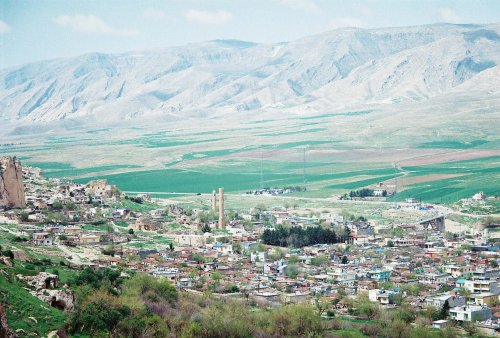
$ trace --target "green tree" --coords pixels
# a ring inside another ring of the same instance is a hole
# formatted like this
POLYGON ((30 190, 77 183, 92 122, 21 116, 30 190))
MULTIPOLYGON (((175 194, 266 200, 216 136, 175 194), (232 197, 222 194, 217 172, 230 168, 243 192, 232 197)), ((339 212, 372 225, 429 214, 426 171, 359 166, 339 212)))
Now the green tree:
MULTIPOLYGON (((311 259, 311 264, 317 266, 324 266, 328 265, 329 261, 330 261, 328 257, 325 255, 318 255, 312 258, 311 259)), ((345 262, 344 264, 346 264, 345 262)))
POLYGON ((233 241, 232 244, 232 248, 235 253, 241 254, 243 251, 243 247, 241 243, 242 242, 237 241, 233 241))
POLYGON ((59 200, 57 200, 53 202, 52 207, 55 210, 62 210, 64 206, 62 202, 59 200))
POLYGON ((299 256, 295 254, 293 254, 289 256, 288 263, 291 264, 297 264, 299 261, 299 256))
POLYGON ((192 260, 193 260, 198 263, 201 264, 199 263, 204 263, 205 261, 205 257, 198 253, 194 253, 192 256, 192 260))
POLYGON ((439 313, 439 319, 447 319, 449 314, 450 306, 448 300, 446 300, 443 305, 439 313))
POLYGON ((20 216, 20 220, 23 222, 28 222, 29 220, 29 214, 25 212, 21 212, 20 216))
POLYGON ((297 277, 299 273, 299 270, 297 266, 293 264, 287 266, 287 272, 286 272, 288 277, 292 279, 298 278, 297 277))

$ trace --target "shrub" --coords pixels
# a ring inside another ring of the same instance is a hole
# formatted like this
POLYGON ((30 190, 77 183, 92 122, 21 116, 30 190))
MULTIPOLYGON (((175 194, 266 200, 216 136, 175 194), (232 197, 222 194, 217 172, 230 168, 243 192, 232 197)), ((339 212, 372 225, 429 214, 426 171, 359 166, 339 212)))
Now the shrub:
POLYGON ((97 291, 86 298, 76 312, 72 316, 70 331, 74 333, 82 331, 88 332, 92 334, 96 334, 102 332, 111 332, 123 318, 130 314, 130 309, 122 304, 119 299, 104 291, 97 291))

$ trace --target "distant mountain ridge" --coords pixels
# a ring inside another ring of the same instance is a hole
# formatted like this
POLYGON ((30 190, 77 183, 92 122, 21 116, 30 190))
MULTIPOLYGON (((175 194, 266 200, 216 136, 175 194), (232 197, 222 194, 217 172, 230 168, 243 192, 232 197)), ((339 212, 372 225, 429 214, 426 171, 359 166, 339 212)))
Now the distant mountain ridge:
POLYGON ((69 119, 119 121, 141 118, 176 119, 185 117, 242 116, 254 116, 258 113, 281 114, 309 114, 344 110, 350 107, 375 105, 390 106, 400 103, 424 102, 439 97, 457 96, 474 91, 497 96, 500 92, 499 76, 500 50, 500 24, 468 25, 437 24, 422 26, 365 30, 354 28, 339 29, 290 42, 263 44, 233 40, 218 40, 156 50, 115 54, 92 53, 73 58, 50 60, 0 70, 0 117, 1 121, 50 122, 69 119))

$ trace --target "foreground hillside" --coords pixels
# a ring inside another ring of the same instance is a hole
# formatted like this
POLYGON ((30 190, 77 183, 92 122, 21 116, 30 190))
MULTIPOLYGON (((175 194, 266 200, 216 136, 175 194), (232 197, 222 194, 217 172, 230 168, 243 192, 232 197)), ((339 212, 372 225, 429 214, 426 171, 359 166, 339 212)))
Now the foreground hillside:
MULTIPOLYGON (((333 311, 325 312, 324 301, 318 299, 315 304, 286 305, 279 308, 262 308, 262 304, 221 298, 210 293, 180 293, 166 280, 138 274, 130 278, 120 278, 118 273, 109 269, 94 271, 88 268, 82 271, 76 270, 71 272, 71 276, 66 282, 75 295, 76 303, 73 313, 64 313, 45 304, 29 293, 24 285, 11 276, 0 275, 0 301, 5 309, 8 328, 20 337, 52 335, 56 337, 255 337, 430 337, 461 337, 463 330, 450 326, 444 330, 434 330, 426 327, 430 320, 439 317, 439 312, 433 311, 414 312, 408 305, 389 313, 382 312, 364 296, 349 302, 350 313, 354 316, 336 318, 333 311)), ((0 263, 1 271, 15 271, 26 274, 34 274, 47 268, 54 269, 51 264, 34 266, 18 261, 14 261, 15 270, 0 263)), ((478 334, 472 327, 468 334, 478 334)))

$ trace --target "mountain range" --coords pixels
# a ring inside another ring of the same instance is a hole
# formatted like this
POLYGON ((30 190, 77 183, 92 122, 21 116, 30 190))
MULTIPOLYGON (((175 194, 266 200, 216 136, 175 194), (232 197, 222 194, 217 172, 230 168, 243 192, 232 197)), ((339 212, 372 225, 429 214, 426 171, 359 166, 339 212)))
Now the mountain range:
POLYGON ((297 117, 365 109, 387 112, 380 119, 414 113, 424 117, 456 110, 471 118, 483 109, 497 117, 500 104, 500 24, 474 25, 435 24, 423 26, 376 29, 343 28, 289 42, 270 44, 260 44, 235 40, 218 40, 161 49, 119 54, 92 53, 72 58, 48 60, 0 70, 0 119, 6 124, 52 123, 62 120, 73 120, 83 123, 117 124, 121 121, 144 119, 155 121, 213 118, 254 119, 285 116, 297 117))

